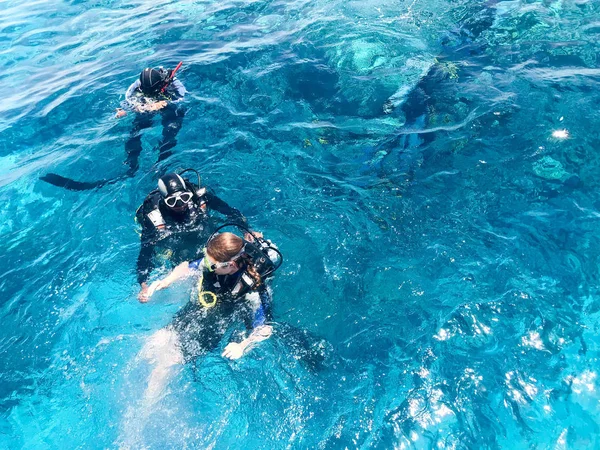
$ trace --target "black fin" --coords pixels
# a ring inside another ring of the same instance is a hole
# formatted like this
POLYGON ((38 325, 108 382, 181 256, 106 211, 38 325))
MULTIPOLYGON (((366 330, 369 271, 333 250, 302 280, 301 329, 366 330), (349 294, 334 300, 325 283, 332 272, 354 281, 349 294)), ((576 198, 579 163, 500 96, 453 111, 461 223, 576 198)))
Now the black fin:
POLYGON ((112 181, 116 181, 116 179, 110 180, 100 180, 93 182, 81 182, 64 177, 54 173, 50 173, 40 177, 41 180, 58 187, 64 188, 69 190, 78 191, 93 190, 91 189, 99 188, 112 181))

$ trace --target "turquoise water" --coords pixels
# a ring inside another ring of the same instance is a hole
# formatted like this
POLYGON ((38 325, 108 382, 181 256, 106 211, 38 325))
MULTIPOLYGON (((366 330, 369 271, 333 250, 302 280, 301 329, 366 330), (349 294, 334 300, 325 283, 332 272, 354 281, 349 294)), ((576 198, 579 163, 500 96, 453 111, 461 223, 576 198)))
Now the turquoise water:
POLYGON ((0 97, 0 249, 2 254, 0 356, 0 448, 336 448, 575 449, 600 448, 600 409, 597 376, 599 350, 599 202, 600 6, 591 0, 521 1, 227 1, 49 1, 41 2, 3 1, 0 10, 0 97), (155 184, 157 172, 194 166, 223 199, 242 210, 253 226, 277 243, 287 259, 273 282, 276 334, 238 362, 225 361, 216 350, 196 365, 178 369, 153 404, 144 401, 151 365, 142 355, 146 344, 189 299, 189 283, 175 287, 139 305, 134 269, 140 242, 133 221, 135 210, 155 184), (92 191, 70 192, 38 180, 48 172, 88 181, 119 175, 126 169, 124 147, 133 118, 113 119, 125 90, 146 65, 172 66, 184 60, 180 76, 189 91, 186 117, 172 157, 156 164, 159 124, 144 133, 140 169, 133 178, 92 191))

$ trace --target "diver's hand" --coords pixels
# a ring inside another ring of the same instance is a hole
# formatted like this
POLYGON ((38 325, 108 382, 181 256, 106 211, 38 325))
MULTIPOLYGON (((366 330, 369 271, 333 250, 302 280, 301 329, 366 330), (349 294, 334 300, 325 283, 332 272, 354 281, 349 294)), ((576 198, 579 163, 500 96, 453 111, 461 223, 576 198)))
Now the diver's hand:
POLYGON ((148 289, 148 291, 147 295, 148 299, 157 291, 161 290, 169 286, 169 284, 166 280, 162 279, 164 280, 158 280, 153 282, 148 289))
POLYGON ((138 295, 138 299, 141 303, 145 303, 149 300, 148 291, 148 286, 145 282, 141 284, 141 289, 138 295))
POLYGON ((241 358, 244 354, 245 346, 240 343, 232 342, 225 347, 222 356, 233 360, 241 358))
POLYGON ((222 356, 231 359, 238 359, 242 357, 247 349, 249 350, 254 344, 265 340, 271 337, 273 330, 272 326, 268 325, 263 325, 254 329, 248 338, 239 343, 233 342, 227 345, 223 351, 222 356))
POLYGON ((137 104, 134 108, 136 112, 141 113, 157 111, 167 106, 167 101, 162 100, 160 101, 152 102, 152 101, 145 103, 141 104, 137 104))
POLYGON ((151 111, 157 111, 167 106, 167 101, 162 100, 160 101, 154 102, 147 105, 148 109, 151 111))
POLYGON ((138 106, 138 111, 143 112, 150 112, 157 111, 167 106, 167 102, 163 100, 161 101, 151 102, 143 104, 138 106))
POLYGON ((259 238, 263 238, 263 233, 255 231, 252 231, 252 233, 245 232, 244 235, 244 239, 249 242, 254 242, 255 238, 253 237, 255 236, 259 238))
POLYGON ((262 325, 255 328, 247 339, 243 342, 245 346, 265 340, 270 338, 273 332, 273 327, 270 325, 262 325))
POLYGON ((127 112, 123 109, 121 108, 117 108, 116 111, 115 117, 118 118, 120 118, 126 116, 127 112))

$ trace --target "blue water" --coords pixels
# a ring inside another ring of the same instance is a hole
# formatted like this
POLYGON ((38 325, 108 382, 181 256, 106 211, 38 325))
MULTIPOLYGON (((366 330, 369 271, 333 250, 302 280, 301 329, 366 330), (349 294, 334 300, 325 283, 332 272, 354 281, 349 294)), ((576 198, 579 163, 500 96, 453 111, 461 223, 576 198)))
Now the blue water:
POLYGON ((600 120, 600 5, 593 0, 299 1, 58 1, 30 2, 3 0, 0 9, 0 247, 2 266, 0 273, 0 448, 57 448, 250 448, 579 449, 600 448, 599 338, 600 120), (218 349, 197 364, 179 369, 152 405, 143 402, 151 365, 140 356, 145 344, 189 299, 189 283, 176 286, 143 305, 136 301, 135 261, 140 247, 133 214, 161 172, 192 166, 223 199, 242 210, 253 226, 279 245, 287 260, 273 281, 276 334, 236 363, 222 359, 218 349), (87 182, 124 173, 124 146, 133 118, 113 119, 125 91, 143 67, 185 61, 179 76, 189 91, 186 116, 173 157, 156 164, 160 125, 145 131, 140 169, 134 178, 93 191, 70 192, 38 180, 49 171, 87 182))

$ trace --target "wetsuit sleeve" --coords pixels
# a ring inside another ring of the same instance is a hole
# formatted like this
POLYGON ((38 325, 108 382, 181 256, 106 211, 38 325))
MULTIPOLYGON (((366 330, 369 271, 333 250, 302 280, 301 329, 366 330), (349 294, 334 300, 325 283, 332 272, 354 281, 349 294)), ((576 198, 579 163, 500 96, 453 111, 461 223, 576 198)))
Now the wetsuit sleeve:
POLYGON ((246 327, 250 330, 264 325, 272 320, 271 307, 272 301, 271 294, 269 289, 263 286, 259 292, 258 291, 260 302, 256 310, 252 311, 246 321, 246 327))
POLYGON ((134 83, 133 82, 127 90, 125 95, 125 99, 127 106, 132 107, 136 106, 140 103, 138 99, 134 96, 135 91, 138 90, 141 84, 139 79, 137 79, 134 83))
POLYGON ((142 235, 142 240, 140 252, 138 256, 137 263, 137 278, 139 285, 147 281, 151 272, 154 268, 154 257, 153 259, 155 245, 152 239, 144 239, 144 235, 142 235))
POLYGON ((136 270, 138 283, 141 284, 147 281, 151 272, 154 268, 154 256, 155 238, 156 238, 153 225, 148 223, 148 220, 146 216, 147 211, 145 202, 138 216, 138 220, 142 225, 141 246, 137 261, 136 270))
POLYGON ((216 211, 226 216, 229 222, 240 224, 246 227, 248 227, 247 219, 245 218, 239 210, 230 206, 225 202, 211 192, 207 191, 206 196, 207 206, 211 209, 216 211))
POLYGON ((175 93, 176 97, 174 101, 182 100, 187 92, 187 91, 182 83, 176 77, 171 83, 170 85, 175 93))

